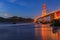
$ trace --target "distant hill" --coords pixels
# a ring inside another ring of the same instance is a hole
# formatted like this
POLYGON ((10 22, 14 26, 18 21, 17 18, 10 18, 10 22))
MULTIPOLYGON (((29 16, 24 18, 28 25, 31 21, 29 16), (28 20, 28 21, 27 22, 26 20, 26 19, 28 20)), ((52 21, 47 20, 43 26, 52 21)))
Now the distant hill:
POLYGON ((10 22, 8 23, 12 22, 21 23, 33 22, 33 19, 31 18, 26 18, 14 16, 13 17, 7 18, 0 17, 0 22, 10 22))

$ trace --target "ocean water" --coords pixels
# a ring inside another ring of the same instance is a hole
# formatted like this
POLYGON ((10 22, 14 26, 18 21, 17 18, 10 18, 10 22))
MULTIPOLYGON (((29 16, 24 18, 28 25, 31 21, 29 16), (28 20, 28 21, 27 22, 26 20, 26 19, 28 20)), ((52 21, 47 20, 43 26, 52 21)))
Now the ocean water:
POLYGON ((29 23, 26 23, 22 24, 0 24, 0 40, 59 40, 58 34, 57 33, 53 33, 52 30, 52 29, 49 25, 37 24, 29 23))

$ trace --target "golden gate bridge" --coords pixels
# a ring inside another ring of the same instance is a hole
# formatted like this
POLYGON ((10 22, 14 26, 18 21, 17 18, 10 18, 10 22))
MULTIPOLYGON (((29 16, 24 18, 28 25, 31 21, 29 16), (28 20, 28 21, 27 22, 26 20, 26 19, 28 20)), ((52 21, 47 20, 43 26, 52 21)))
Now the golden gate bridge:
MULTIPOLYGON (((59 23, 60 19, 60 10, 56 10, 48 13, 46 13, 46 4, 43 4, 42 7, 42 15, 40 16, 35 16, 34 19, 35 24, 37 22, 42 22, 40 21, 45 22, 47 22, 46 19, 48 16, 50 20, 49 19, 50 22, 53 21, 55 22, 51 23, 54 25, 55 23, 55 25, 60 24, 60 21, 59 23), (58 20, 56 21, 53 20, 58 20), (40 19, 42 20, 39 20, 40 19)), ((48 32, 45 30, 49 30, 50 28, 46 28, 42 27, 42 34, 43 38, 41 39, 46 40, 44 39, 48 40, 46 38, 46 36, 48 32), (46 31, 43 31, 44 30, 46 31)), ((60 40, 60 29, 58 31, 58 36, 57 34, 58 38, 57 36, 58 40, 60 40)), ((51 32, 50 32, 52 36, 52 38, 54 34, 51 32)), ((57 27, 53 27, 54 30, 55 28, 55 31, 57 27)), ((59 28, 60 25, 58 27, 59 29, 60 27, 59 28)), ((54 40, 56 40, 55 38, 54 40)), ((52 30, 53 29, 51 29, 51 30, 52 30)), ((50 34, 49 33, 49 35, 50 35, 50 34)))
POLYGON ((40 16, 35 16, 34 18, 34 22, 37 22, 39 20, 37 19, 42 19, 43 22, 46 22, 46 17, 50 16, 49 17, 50 21, 55 20, 59 20, 60 18, 60 10, 56 10, 48 13, 46 13, 46 4, 43 4, 42 7, 42 15, 40 16))

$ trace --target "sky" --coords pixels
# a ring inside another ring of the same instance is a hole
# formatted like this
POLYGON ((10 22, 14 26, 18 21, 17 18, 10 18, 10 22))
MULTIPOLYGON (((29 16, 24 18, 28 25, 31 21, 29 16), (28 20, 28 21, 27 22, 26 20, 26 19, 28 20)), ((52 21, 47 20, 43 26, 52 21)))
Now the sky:
POLYGON ((23 17, 28 18, 34 18, 35 15, 37 15, 41 16, 42 6, 42 4, 46 4, 47 13, 48 12, 49 12, 60 9, 60 0, 0 0, 0 17, 5 17, 5 18, 13 16, 23 17))

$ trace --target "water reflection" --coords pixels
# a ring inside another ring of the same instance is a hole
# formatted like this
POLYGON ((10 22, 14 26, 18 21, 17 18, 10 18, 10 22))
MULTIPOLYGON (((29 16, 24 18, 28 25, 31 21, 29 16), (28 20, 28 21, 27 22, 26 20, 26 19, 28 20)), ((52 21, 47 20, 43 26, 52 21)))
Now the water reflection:
POLYGON ((53 33, 52 29, 53 31, 53 28, 48 24, 36 24, 35 26, 35 30, 36 40, 60 40, 59 37, 60 37, 59 34, 60 36, 59 29, 57 33, 53 33))

